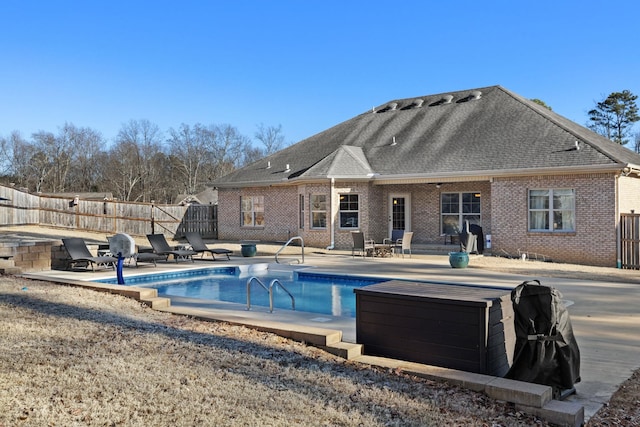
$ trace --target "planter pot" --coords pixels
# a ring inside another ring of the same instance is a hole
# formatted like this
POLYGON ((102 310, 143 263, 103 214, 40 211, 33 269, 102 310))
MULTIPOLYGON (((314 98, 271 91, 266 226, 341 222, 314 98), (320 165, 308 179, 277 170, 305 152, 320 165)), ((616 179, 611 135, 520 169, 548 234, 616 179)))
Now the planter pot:
POLYGON ((251 243, 249 244, 241 244, 241 254, 245 257, 252 257, 256 255, 257 251, 256 245, 255 243, 251 243))
POLYGON ((452 268, 467 268, 469 261, 469 257, 468 253, 464 252, 449 252, 449 261, 452 268))

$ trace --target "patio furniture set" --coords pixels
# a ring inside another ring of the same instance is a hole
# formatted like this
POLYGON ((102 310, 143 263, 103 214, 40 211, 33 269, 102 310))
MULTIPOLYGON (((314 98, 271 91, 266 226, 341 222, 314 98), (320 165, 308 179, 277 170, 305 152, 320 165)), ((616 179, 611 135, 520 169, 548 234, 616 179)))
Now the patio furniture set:
MULTIPOLYGON (((170 246, 163 234, 152 234, 146 235, 152 248, 139 248, 138 251, 126 257, 126 263, 137 267, 139 263, 152 263, 156 266, 158 261, 168 261, 171 256, 175 262, 184 261, 194 261, 194 256, 200 255, 200 259, 204 259, 205 254, 209 253, 214 261, 217 255, 225 256, 229 261, 232 250, 221 248, 209 248, 198 233, 185 233, 188 245, 170 246)), ((67 261, 69 269, 79 266, 83 266, 92 270, 99 268, 115 268, 118 261, 118 254, 112 252, 110 238, 108 238, 109 244, 99 245, 98 250, 98 255, 94 257, 83 238, 64 238, 62 240, 69 257, 67 261)))
POLYGON ((360 255, 364 257, 385 257, 395 255, 402 255, 403 259, 407 252, 411 258, 411 243, 413 232, 401 230, 393 230, 391 238, 384 238, 382 243, 376 243, 371 239, 365 239, 363 232, 359 231, 352 232, 353 241, 352 256, 360 255))

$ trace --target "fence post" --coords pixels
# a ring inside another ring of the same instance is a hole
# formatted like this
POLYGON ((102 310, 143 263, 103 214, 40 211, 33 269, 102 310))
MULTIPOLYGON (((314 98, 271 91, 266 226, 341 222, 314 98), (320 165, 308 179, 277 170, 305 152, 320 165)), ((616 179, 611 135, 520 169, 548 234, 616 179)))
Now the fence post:
POLYGON ((154 205, 155 201, 153 200, 151 200, 151 219, 150 217, 151 223, 151 234, 155 234, 155 221, 154 210, 155 212, 154 205))

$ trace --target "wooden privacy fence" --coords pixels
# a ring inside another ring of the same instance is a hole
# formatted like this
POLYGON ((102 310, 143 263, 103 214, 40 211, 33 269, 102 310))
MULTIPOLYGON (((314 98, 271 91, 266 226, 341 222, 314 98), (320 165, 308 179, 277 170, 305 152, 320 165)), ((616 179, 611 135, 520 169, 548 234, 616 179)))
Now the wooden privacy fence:
POLYGON ((182 236, 187 232, 199 232, 203 237, 217 239, 218 234, 217 225, 217 205, 191 205, 184 214, 183 219, 177 230, 178 237, 182 236))
POLYGON ((621 267, 627 269, 640 269, 640 214, 621 214, 620 222, 621 244, 621 267))
POLYGON ((39 198, 38 196, 16 190, 12 188, 0 186, 0 225, 38 224, 39 220, 39 198))
POLYGON ((139 236, 155 233, 163 234, 169 237, 182 237, 186 231, 200 232, 206 238, 217 238, 216 207, 208 205, 195 205, 189 206, 126 202, 107 200, 87 200, 33 195, 5 187, 0 186, 0 220, 2 225, 40 225, 99 232, 110 234, 123 233, 139 236))

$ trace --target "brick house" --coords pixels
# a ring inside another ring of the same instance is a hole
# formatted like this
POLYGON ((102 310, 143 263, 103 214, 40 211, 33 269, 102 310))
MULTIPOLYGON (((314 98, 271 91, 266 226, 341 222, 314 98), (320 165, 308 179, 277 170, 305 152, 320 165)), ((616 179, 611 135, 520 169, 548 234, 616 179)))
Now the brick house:
POLYGON ((299 234, 307 246, 348 249, 352 246, 351 231, 362 230, 367 237, 380 241, 396 229, 412 230, 414 244, 441 243, 447 235, 455 235, 465 221, 478 224, 492 237, 492 252, 514 254, 519 250, 544 254, 556 261, 615 267, 620 259, 618 230, 621 213, 640 212, 640 155, 500 86, 390 101, 217 180, 213 184, 219 191, 219 239, 279 241, 299 234))

